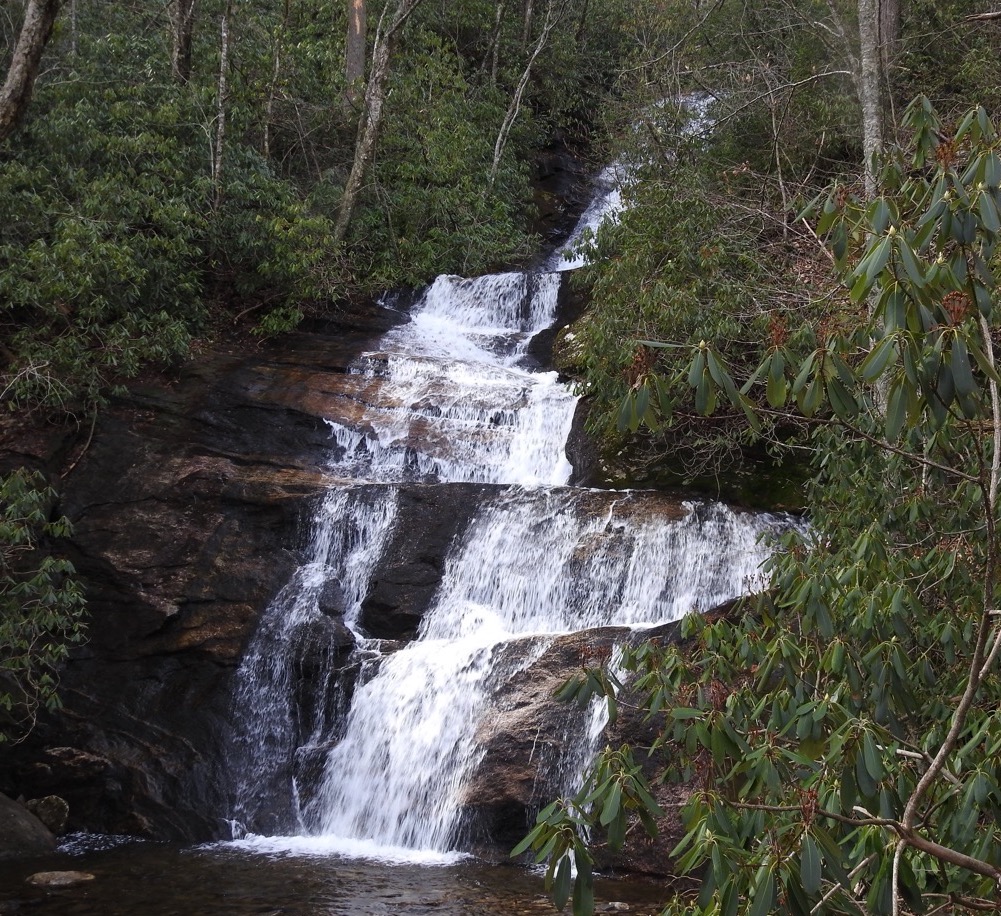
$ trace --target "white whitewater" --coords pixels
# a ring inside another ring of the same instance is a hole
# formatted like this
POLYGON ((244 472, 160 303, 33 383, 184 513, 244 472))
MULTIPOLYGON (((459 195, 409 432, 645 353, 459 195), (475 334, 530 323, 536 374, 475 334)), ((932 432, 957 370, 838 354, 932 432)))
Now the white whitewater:
POLYGON ((546 264, 548 270, 564 272, 585 266, 587 262, 580 245, 586 237, 596 232, 599 226, 607 220, 614 219, 623 208, 622 189, 628 177, 629 169, 624 162, 617 162, 604 168, 595 179, 594 193, 591 201, 566 242, 552 253, 546 264))
MULTIPOLYGON (((771 522, 765 517, 741 517, 722 506, 713 506, 705 517, 698 511, 668 526, 654 515, 642 521, 606 502, 596 514, 591 492, 557 489, 508 491, 482 510, 449 560, 435 605, 424 618, 418 639, 385 660, 378 675, 355 694, 344 738, 329 756, 324 787, 309 815, 317 833, 354 839, 373 838, 384 845, 449 852, 460 831, 462 789, 482 757, 475 738, 481 717, 499 683, 531 664, 549 644, 551 636, 602 626, 649 626, 677 618, 696 605, 713 606, 761 585, 760 565, 768 553, 757 537, 771 522), (515 654, 500 651, 506 642, 528 636, 515 654)), ((635 497, 624 495, 620 502, 631 504, 635 497)))
POLYGON ((442 275, 427 289, 412 311, 412 321, 384 336, 380 353, 367 354, 354 369, 359 374, 379 378, 392 397, 367 405, 366 426, 362 430, 330 422, 337 453, 332 468, 339 474, 375 482, 449 482, 510 483, 528 486, 566 483, 572 470, 563 450, 578 398, 551 372, 534 372, 518 366, 532 337, 554 322, 560 278, 556 273, 531 274, 519 272, 469 279, 442 275))
MULTIPOLYGON (((543 273, 515 272, 477 278, 439 277, 413 306, 410 322, 390 332, 354 366, 364 410, 354 419, 331 420, 331 474, 367 487, 337 486, 317 513, 309 560, 270 608, 238 674, 235 765, 239 782, 233 814, 236 833, 255 831, 240 842, 253 848, 422 862, 448 861, 462 851, 463 790, 483 758, 476 734, 498 688, 537 659, 559 635, 602 626, 651 627, 762 587, 761 565, 769 552, 760 535, 786 524, 773 516, 735 512, 719 504, 692 504, 682 518, 670 518, 657 494, 604 492, 565 486, 573 473, 564 451, 578 397, 552 372, 531 371, 525 360, 531 338, 554 322, 562 270, 574 265, 563 256, 582 232, 621 206, 619 172, 603 174, 594 203, 563 250, 554 254, 543 273), (400 649, 369 639, 359 626, 359 610, 393 524, 399 485, 462 482, 500 484, 452 548, 440 586, 415 640, 400 649), (339 588, 344 624, 354 632, 361 671, 347 710, 333 669, 320 679, 320 694, 302 705, 295 658, 305 637, 319 632, 320 656, 337 657, 336 630, 323 603, 331 582, 339 588), (312 760, 319 769, 318 790, 300 798, 300 775, 312 760)), ((583 734, 568 742, 563 767, 578 772, 591 753, 604 723, 596 708, 583 734)))

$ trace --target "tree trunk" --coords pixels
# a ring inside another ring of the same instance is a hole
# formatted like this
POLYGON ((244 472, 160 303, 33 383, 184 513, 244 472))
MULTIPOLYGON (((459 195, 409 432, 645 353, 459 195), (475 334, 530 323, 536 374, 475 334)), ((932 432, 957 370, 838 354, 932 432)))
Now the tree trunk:
POLYGON ((173 78, 182 83, 186 83, 190 80, 192 68, 192 50, 196 0, 172 0, 170 7, 172 34, 172 45, 171 66, 173 78))
POLYGON ((529 80, 534 63, 546 44, 550 34, 557 21, 553 9, 553 0, 548 1, 544 23, 539 37, 526 65, 512 98, 495 142, 494 156, 486 188, 484 193, 488 193, 493 188, 510 131, 518 115, 524 91, 529 80))
POLYGON ((383 35, 381 21, 375 40, 371 70, 366 88, 362 113, 360 118, 352 168, 344 188, 334 232, 335 242, 339 244, 344 238, 368 167, 372 159, 381 124, 392 53, 403 25, 422 0, 399 0, 390 26, 383 35))
POLYGON ((499 49, 503 16, 505 9, 505 0, 497 0, 495 8, 495 22, 491 37, 477 72, 481 73, 486 72, 489 63, 491 78, 491 85, 495 87, 499 62, 499 49))
POLYGON ((365 0, 348 0, 348 26, 345 47, 345 74, 346 88, 344 94, 345 109, 351 111, 357 108, 362 99, 365 76, 365 65, 367 10, 365 0))
POLYGON ((232 0, 227 0, 220 24, 220 57, 217 92, 217 108, 212 166, 212 175, 215 192, 215 207, 218 208, 222 202, 223 193, 222 184, 224 160, 228 89, 229 30, 232 7, 232 0))
POLYGON ((0 91, 0 142, 13 132, 29 103, 43 52, 52 32, 60 5, 60 0, 29 0, 20 34, 11 59, 5 83, 0 91))
POLYGON ((290 15, 290 0, 285 0, 282 22, 280 28, 275 32, 272 68, 272 76, 268 91, 263 128, 262 152, 265 159, 269 160, 271 156, 271 127, 281 71, 283 40, 287 33, 290 15))
POLYGON ((534 4, 533 0, 524 0, 523 13, 523 18, 521 42, 523 47, 527 47, 531 37, 534 12, 534 4))
POLYGON ((879 41, 883 67, 886 76, 895 58, 899 46, 901 23, 900 0, 879 0, 879 41))
POLYGON ((860 46, 859 60, 860 64, 859 89, 862 117, 865 185, 867 196, 873 196, 876 189, 876 156, 883 150, 884 132, 883 89, 884 83, 879 34, 879 0, 858 0, 858 11, 860 46))

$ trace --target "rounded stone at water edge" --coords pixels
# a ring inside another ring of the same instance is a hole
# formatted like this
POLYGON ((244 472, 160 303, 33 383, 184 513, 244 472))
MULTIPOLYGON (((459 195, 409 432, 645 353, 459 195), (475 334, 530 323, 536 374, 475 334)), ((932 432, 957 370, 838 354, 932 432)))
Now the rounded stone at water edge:
POLYGON ((4 795, 0 795, 0 860, 22 858, 34 855, 40 855, 50 851, 55 847, 55 838, 42 822, 23 806, 4 795))
POLYGON ((65 888, 77 886, 93 880, 95 876, 90 873, 79 871, 50 871, 48 872, 40 872, 33 874, 26 879, 29 884, 37 887, 53 889, 65 888))

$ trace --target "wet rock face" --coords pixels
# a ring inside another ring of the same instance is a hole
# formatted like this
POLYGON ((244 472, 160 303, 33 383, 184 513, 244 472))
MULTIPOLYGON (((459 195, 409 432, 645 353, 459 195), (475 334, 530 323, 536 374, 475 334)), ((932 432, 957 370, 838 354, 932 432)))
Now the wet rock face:
MULTIPOLYGON (((582 761, 570 760, 570 771, 563 771, 560 764, 569 741, 586 730, 587 710, 556 700, 557 689, 585 664, 593 664, 610 653, 616 642, 628 638, 629 631, 621 628, 604 628, 557 637, 535 662, 515 676, 494 696, 490 713, 485 716, 477 739, 484 749, 483 760, 465 792, 466 819, 474 843, 483 855, 502 857, 521 840, 533 825, 536 812, 561 795, 572 794, 582 761)), ((518 651, 518 644, 513 644, 508 651, 518 651)))
POLYGON ((450 484, 446 486, 418 485, 404 488, 400 494, 396 521, 371 588, 363 603, 360 624, 372 638, 394 640, 409 640, 415 636, 420 622, 432 599, 443 574, 445 558, 453 541, 465 528, 483 497, 497 488, 478 484, 450 484))
POLYGON ((28 800, 25 804, 25 808, 37 817, 54 835, 59 836, 65 833, 68 819, 69 810, 67 802, 58 796, 52 795, 41 798, 28 800))
MULTIPOLYGON (((537 812, 558 797, 573 795, 579 787, 580 771, 587 765, 584 760, 574 760, 577 769, 560 768, 560 759, 566 760, 567 744, 586 727, 589 713, 573 704, 559 701, 555 695, 561 684, 584 667, 596 667, 607 661, 616 646, 638 638, 626 629, 603 628, 558 637, 536 661, 511 680, 494 698, 494 710, 485 720, 480 735, 486 753, 465 793, 467 830, 477 853, 502 862, 534 825, 537 812)), ((678 812, 688 797, 687 786, 655 784, 667 762, 658 756, 648 757, 639 752, 636 757, 653 789, 653 794, 666 815, 659 821, 659 837, 648 841, 637 823, 634 840, 622 854, 596 847, 599 867, 666 875, 673 874, 670 852, 684 835, 678 812)), ((627 689, 620 699, 618 721, 605 731, 604 741, 615 748, 628 741, 634 747, 651 747, 656 736, 656 724, 647 723, 627 689)), ((678 624, 668 624, 647 633, 645 637, 671 643, 678 639, 678 624)))
MULTIPOLYGON (((351 360, 386 327, 375 320, 366 330, 318 329, 284 339, 281 349, 244 356, 203 356, 170 388, 142 388, 102 413, 91 442, 60 484, 63 512, 75 525, 66 549, 87 589, 90 641, 75 652, 63 675, 64 712, 41 721, 27 742, 0 748, 0 791, 32 798, 57 794, 69 803, 69 828, 196 841, 228 836, 229 788, 227 770, 234 675, 265 608, 299 565, 309 539, 308 524, 329 480, 330 430, 324 420, 349 414, 364 382, 346 372, 351 360)), ((623 630, 601 630, 559 638, 500 692, 479 736, 486 756, 467 793, 469 836, 499 860, 522 838, 538 809, 567 788, 567 776, 557 764, 564 744, 586 715, 554 700, 553 692, 572 672, 623 637, 623 630)), ((425 485, 400 486, 396 522, 361 609, 360 628, 386 646, 412 639, 441 581, 449 549, 496 487, 475 484, 425 485)), ((316 683, 331 667, 343 672, 346 696, 357 673, 353 636, 343 620, 347 599, 339 582, 330 581, 317 599, 320 615, 301 630, 291 686, 309 719, 316 683)), ((307 748, 291 765, 306 804, 321 781, 328 746, 307 748)), ((52 431, 30 443, 29 462, 54 472, 73 450, 52 431)), ((648 499, 632 508, 627 496, 594 492, 577 496, 584 510, 604 516, 613 500, 619 513, 651 511, 648 499)), ((0 467, 19 460, 0 446, 0 467)), ((665 501, 657 515, 683 512, 665 501)))
MULTIPOLYGON (((31 798, 57 794, 69 803, 69 829, 197 841, 229 835, 221 814, 230 808, 226 759, 230 739, 233 677, 264 610, 301 562, 315 506, 330 481, 325 470, 332 443, 326 418, 345 412, 359 381, 346 368, 389 325, 374 319, 368 330, 319 329, 285 338, 281 349, 245 356, 205 355, 185 370, 173 387, 142 387, 102 412, 89 446, 58 487, 63 498, 56 510, 69 516, 75 531, 64 548, 87 588, 89 641, 75 652, 62 677, 63 713, 41 721, 26 743, 0 748, 0 791, 31 798)), ((362 608, 360 626, 374 638, 398 642, 412 639, 440 581, 450 545, 494 487, 473 484, 413 485, 400 487, 397 521, 362 608)), ((293 688, 307 711, 317 677, 331 665, 344 669, 344 692, 351 695, 353 637, 344 623, 345 596, 338 582, 329 582, 318 600, 323 619, 302 632, 293 688)), ((51 430, 30 443, 29 462, 52 471, 74 450, 51 430)), ((306 783, 317 761, 296 761, 306 783)), ((0 466, 25 457, 0 451, 0 466)))

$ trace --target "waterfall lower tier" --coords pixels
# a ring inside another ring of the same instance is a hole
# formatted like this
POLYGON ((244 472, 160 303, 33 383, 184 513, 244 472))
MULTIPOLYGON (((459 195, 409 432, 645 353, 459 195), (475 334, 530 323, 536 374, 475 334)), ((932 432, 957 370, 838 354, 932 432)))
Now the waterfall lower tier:
MULTIPOLYGON (((365 627, 363 582, 378 576, 400 492, 396 487, 372 485, 334 491, 318 512, 308 563, 269 610, 240 674, 241 749, 247 759, 233 814, 251 832, 308 834, 325 850, 365 850, 365 855, 402 856, 401 850, 445 854, 462 847, 464 834, 476 827, 467 820, 468 790, 486 751, 481 737, 499 691, 540 657, 558 636, 612 627, 639 629, 674 620, 691 609, 707 609, 762 586, 761 565, 771 550, 761 537, 787 526, 788 520, 763 514, 739 514, 720 504, 679 504, 653 493, 620 493, 572 488, 488 488, 481 506, 455 538, 416 639, 404 646, 371 638, 365 627), (355 664, 348 663, 340 625, 351 631, 355 664), (319 657, 327 667, 309 673, 319 657)), ((562 759, 542 761, 550 777, 536 788, 540 794, 588 754, 567 737, 562 759)))

